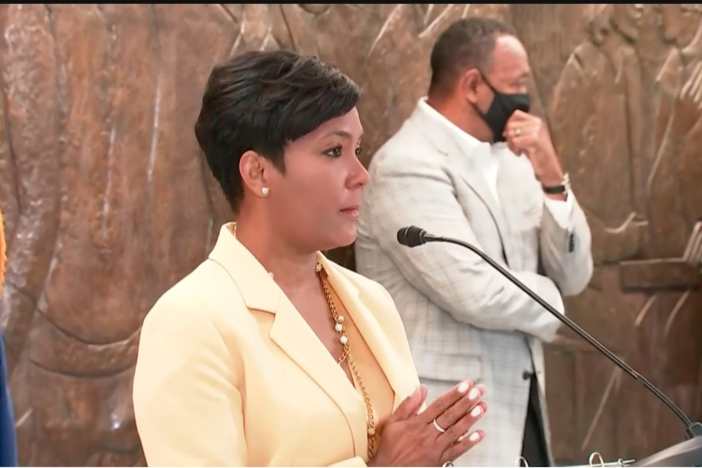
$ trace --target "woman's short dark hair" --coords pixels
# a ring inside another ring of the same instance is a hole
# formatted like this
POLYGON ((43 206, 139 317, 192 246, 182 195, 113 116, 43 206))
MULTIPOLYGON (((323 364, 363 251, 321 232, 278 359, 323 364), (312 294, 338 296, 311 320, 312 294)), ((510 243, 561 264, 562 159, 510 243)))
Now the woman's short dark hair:
POLYGON ((336 67, 311 56, 302 56, 293 52, 282 51, 246 52, 216 66, 210 75, 203 98, 201 111, 195 126, 195 134, 213 175, 219 183, 232 209, 237 212, 243 193, 243 184, 239 169, 240 158, 246 151, 253 150, 272 162, 284 174, 284 149, 287 144, 311 132, 328 120, 345 115, 356 106, 360 95, 359 87, 336 67))

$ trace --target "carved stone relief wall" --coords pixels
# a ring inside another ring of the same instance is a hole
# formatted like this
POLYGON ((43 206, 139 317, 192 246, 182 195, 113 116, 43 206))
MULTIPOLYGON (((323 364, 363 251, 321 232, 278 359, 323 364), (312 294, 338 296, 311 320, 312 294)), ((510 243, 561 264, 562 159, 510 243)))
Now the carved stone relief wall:
MULTIPOLYGON (((0 5, 0 63, 2 130, 0 152, 0 203, 5 214, 9 262, 0 315, 8 347, 22 463, 30 465, 143 465, 131 407, 130 388, 141 320, 159 296, 206 257, 221 223, 229 219, 227 207, 199 154, 192 130, 207 75, 216 62, 244 50, 286 48, 317 55, 338 65, 364 88, 361 115, 366 131, 366 158, 402 123, 426 89, 429 77, 428 57, 435 38, 452 20, 471 15, 491 15, 513 24, 531 55, 535 111, 549 120, 559 152, 592 226, 597 269, 585 293, 568 301, 569 314, 672 396, 694 418, 701 418, 702 301, 699 272, 680 260, 694 222, 702 217, 702 11, 699 5, 379 5, 245 4, 187 5, 25 5, 0 5)), ((548 386, 556 455, 561 463, 586 461, 588 452, 598 449, 605 457, 642 456, 682 438, 683 428, 657 400, 566 331, 548 353, 548 386)), ((350 249, 331 253, 339 262, 354 266, 350 249)))

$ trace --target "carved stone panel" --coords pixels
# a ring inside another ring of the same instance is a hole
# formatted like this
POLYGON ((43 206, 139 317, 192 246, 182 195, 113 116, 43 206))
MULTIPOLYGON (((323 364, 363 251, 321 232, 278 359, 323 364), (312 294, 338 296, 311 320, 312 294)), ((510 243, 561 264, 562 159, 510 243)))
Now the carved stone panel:
MULTIPOLYGON (((5 217, 9 261, 0 317, 8 347, 22 463, 30 465, 143 465, 129 394, 141 321, 158 296, 204 259, 229 211, 198 150, 193 131, 205 82, 214 63, 245 50, 292 49, 334 62, 364 88, 360 112, 365 129, 364 162, 406 119, 429 83, 429 53, 436 37, 452 20, 472 15, 499 16, 514 27, 530 53, 535 111, 549 121, 557 149, 592 226, 596 272, 585 293, 567 300, 568 313, 663 389, 693 418, 702 418, 700 383, 702 350, 702 299, 699 270, 680 261, 695 221, 702 218, 702 11, 698 5, 519 5, 357 4, 71 5, 0 5, 0 109, 2 120, 0 155, 0 201, 5 217)), ((606 458, 639 457, 682 439, 684 428, 656 399, 567 331, 547 353, 548 387, 556 456, 560 463, 582 463, 596 449, 606 458)), ((353 268, 351 249, 330 252, 330 256, 353 268)))

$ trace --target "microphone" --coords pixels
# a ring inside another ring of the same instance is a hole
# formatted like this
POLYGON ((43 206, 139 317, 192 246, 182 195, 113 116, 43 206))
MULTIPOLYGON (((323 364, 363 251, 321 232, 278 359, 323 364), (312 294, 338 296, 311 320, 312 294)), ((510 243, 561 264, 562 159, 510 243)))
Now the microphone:
POLYGON ((454 244, 469 249, 490 265, 559 320, 603 354, 616 365, 641 384, 663 402, 686 426, 686 440, 667 448, 633 464, 633 466, 669 466, 673 467, 688 466, 702 466, 702 423, 693 421, 671 400, 660 390, 615 354, 584 330, 572 320, 559 312, 495 261, 475 246, 460 240, 433 235, 416 226, 407 226, 397 231, 397 239, 400 244, 409 247, 417 247, 429 242, 444 242, 454 244))

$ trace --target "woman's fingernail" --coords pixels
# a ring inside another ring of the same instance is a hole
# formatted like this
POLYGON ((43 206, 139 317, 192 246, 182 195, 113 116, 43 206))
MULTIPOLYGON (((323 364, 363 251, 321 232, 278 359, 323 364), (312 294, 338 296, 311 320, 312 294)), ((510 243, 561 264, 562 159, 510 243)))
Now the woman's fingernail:
POLYGON ((469 396, 468 394, 469 400, 475 400, 479 395, 479 391, 477 388, 473 388, 469 394, 469 396))
POLYGON ((481 415, 483 410, 481 406, 476 406, 470 413, 471 416, 473 417, 477 417, 481 415))
POLYGON ((478 432, 474 432, 469 436, 469 440, 472 442, 474 442, 478 441, 480 437, 480 433, 478 432))
POLYGON ((458 392, 462 394, 466 392, 467 391, 469 386, 468 382, 463 382, 458 388, 458 392))

